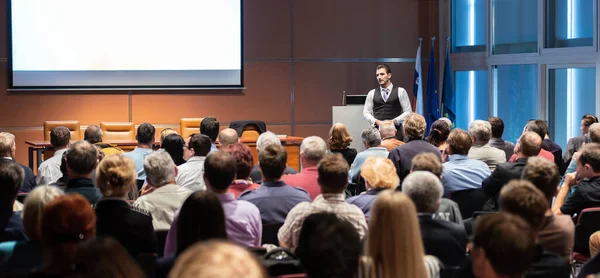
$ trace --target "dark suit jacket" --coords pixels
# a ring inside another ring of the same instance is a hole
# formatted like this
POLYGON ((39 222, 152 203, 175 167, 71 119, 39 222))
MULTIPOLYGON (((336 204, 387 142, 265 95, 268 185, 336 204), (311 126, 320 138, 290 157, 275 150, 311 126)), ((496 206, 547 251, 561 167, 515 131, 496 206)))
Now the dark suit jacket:
POLYGON ((562 156, 562 148, 557 144, 553 141, 549 139, 544 139, 542 143, 542 148, 547 151, 553 154, 554 156, 554 161, 557 166, 558 166, 561 176, 565 172, 567 165, 565 165, 563 160, 561 156, 562 156))
POLYGON ((423 214, 419 213, 419 220, 423 242, 426 254, 435 256, 446 266, 459 266, 464 261, 466 252, 466 247, 468 240, 464 227, 465 226, 443 220, 433 219, 431 214, 423 214))
POLYGON ((395 148, 389 152, 388 158, 391 159, 396 169, 399 178, 402 182, 404 179, 410 172, 413 157, 421 153, 427 153, 427 152, 435 154, 441 162, 441 152, 434 146, 425 141, 421 140, 412 140, 404 144, 395 148))
MULTIPOLYGON (((10 160, 20 165, 24 171, 24 182, 19 192, 29 192, 35 188, 37 184, 36 185, 36 180, 32 170, 28 167, 13 160, 10 160)), ((0 160, 8 160, 10 159, 4 158, 0 158, 0 160)))
MULTIPOLYGON (((262 174, 259 168, 259 165, 255 165, 251 171, 251 172, 249 175, 253 182, 258 184, 262 183, 262 174)), ((288 167, 287 166, 283 173, 283 175, 290 174, 296 174, 297 172, 294 168, 288 167)))
POLYGON ((143 253, 156 253, 157 243, 156 235, 152 223, 152 217, 149 212, 133 206, 121 199, 102 199, 96 204, 95 208, 97 219, 96 227, 98 236, 109 236, 114 238, 122 244, 130 253, 133 256, 143 253))
POLYGON ((527 161, 527 158, 519 158, 514 162, 510 162, 499 164, 489 177, 482 181, 482 186, 483 190, 487 196, 492 198, 484 205, 484 210, 489 211, 498 211, 498 205, 497 201, 501 188, 511 180, 514 179, 520 179, 522 173, 527 161))

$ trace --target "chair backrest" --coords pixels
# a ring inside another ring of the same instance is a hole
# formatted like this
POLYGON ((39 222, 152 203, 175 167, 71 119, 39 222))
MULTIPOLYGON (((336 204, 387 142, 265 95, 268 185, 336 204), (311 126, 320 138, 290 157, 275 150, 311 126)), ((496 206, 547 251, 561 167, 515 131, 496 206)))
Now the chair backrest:
POLYGON ((156 272, 157 268, 157 254, 153 253, 141 253, 134 256, 134 258, 140 267, 141 269, 146 275, 145 277, 150 278, 155 277, 156 272))
POLYGON ((159 258, 164 256, 164 252, 167 236, 169 230, 156 230, 155 233, 156 233, 157 241, 157 248, 159 258))
POLYGON ((251 125, 246 125, 246 126, 242 132, 241 138, 258 138, 260 135, 260 131, 257 126, 253 125, 249 124, 251 125))
POLYGON ((103 132, 103 142, 120 141, 136 141, 136 129, 134 123, 128 122, 101 122, 100 126, 103 132))
POLYGON ((200 128, 200 124, 203 119, 204 118, 181 118, 180 121, 180 133, 183 138, 186 139, 191 135, 195 133, 199 133, 200 128))
POLYGON ((44 124, 44 141, 50 141, 50 132, 55 128, 59 126, 63 126, 68 128, 70 130, 71 136, 71 141, 76 141, 81 140, 80 124, 79 121, 45 121, 44 124))
POLYGON ((455 191, 450 194, 450 199, 457 203, 459 207, 463 219, 470 218, 475 211, 481 211, 485 203, 489 199, 482 189, 469 189, 467 190, 455 191))
POLYGON ((239 120, 235 120, 230 123, 229 128, 235 129, 240 138, 258 138, 262 132, 266 132, 266 125, 264 121, 250 120, 245 120, 243 121, 239 120))
POLYGON ((270 244, 279 245, 277 234, 283 223, 277 223, 275 224, 271 224, 263 225, 262 238, 262 244, 270 244))
POLYGON ((594 208, 589 208, 582 210, 578 218, 577 223, 575 227, 575 240, 574 247, 573 251, 586 255, 590 255, 589 248, 589 239, 591 235, 595 232, 600 230, 600 207, 596 207, 594 208))

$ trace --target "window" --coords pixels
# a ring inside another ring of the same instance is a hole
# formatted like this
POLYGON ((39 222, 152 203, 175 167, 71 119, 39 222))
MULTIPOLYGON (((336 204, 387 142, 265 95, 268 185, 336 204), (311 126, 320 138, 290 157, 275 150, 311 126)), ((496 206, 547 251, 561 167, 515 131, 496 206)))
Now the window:
POLYGON ((486 0, 455 0, 451 1, 452 7, 452 53, 471 52, 486 52, 486 0))
POLYGON ((487 120, 489 113, 488 75, 486 70, 479 70, 477 71, 456 71, 454 75, 455 77, 456 107, 456 121, 455 126, 462 129, 467 130, 469 123, 477 119, 487 120))
POLYGON ((493 34, 493 48, 492 50, 493 54, 528 53, 537 52, 537 0, 492 0, 493 34))
POLYGON ((546 0, 546 15, 545 22, 546 29, 545 48, 551 48, 586 46, 593 46, 594 16, 594 0, 546 0))

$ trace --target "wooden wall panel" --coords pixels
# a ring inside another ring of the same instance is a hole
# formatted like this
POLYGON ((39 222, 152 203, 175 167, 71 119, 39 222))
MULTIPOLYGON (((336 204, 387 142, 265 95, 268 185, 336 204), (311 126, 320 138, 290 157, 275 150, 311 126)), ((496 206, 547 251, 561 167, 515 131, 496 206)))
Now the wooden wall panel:
POLYGON ((301 125, 301 124, 294 127, 296 135, 295 136, 305 137, 312 136, 318 136, 322 138, 327 141, 328 137, 329 129, 330 131, 331 126, 330 124, 316 125, 301 125))
POLYGON ((291 42, 290 0, 253 0, 244 2, 244 36, 245 58, 250 59, 273 58, 291 58, 291 42))

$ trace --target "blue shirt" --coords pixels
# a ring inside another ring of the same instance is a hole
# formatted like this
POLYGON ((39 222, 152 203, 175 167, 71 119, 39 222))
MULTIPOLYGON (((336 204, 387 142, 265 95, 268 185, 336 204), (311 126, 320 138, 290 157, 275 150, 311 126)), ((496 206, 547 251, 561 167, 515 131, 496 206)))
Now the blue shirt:
POLYGON ((349 173, 349 177, 351 181, 358 181, 358 175, 360 174, 360 170, 367 158, 372 156, 379 157, 387 158, 389 153, 386 148, 382 147, 372 147, 368 149, 357 154, 351 166, 349 173))
POLYGON ((209 152, 210 153, 218 150, 217 149, 217 148, 215 144, 213 143, 211 143, 211 148, 209 152))
POLYGON ((247 201, 254 204, 259 209, 261 216, 263 225, 282 223, 284 222, 289 211, 299 203, 304 202, 311 202, 310 196, 305 189, 290 186, 282 181, 263 181, 260 187, 251 191, 247 191, 241 194, 238 199, 247 201))
POLYGON ((482 181, 486 178, 491 175, 491 173, 487 164, 479 160, 467 158, 467 155, 451 155, 443 165, 442 175, 443 177, 442 181, 444 189, 444 195, 456 191, 481 188, 482 181))
POLYGON ((136 170, 136 171, 138 175, 137 179, 140 180, 145 180, 146 178, 143 165, 144 165, 144 160, 147 155, 153 152, 153 150, 152 149, 140 148, 136 147, 133 151, 125 153, 122 155, 131 158, 134 162, 136 170))
POLYGON ((388 188, 372 188, 367 191, 359 195, 351 197, 346 200, 347 203, 355 205, 361 209, 367 218, 370 217, 370 210, 374 203, 377 198, 378 194, 388 188))

